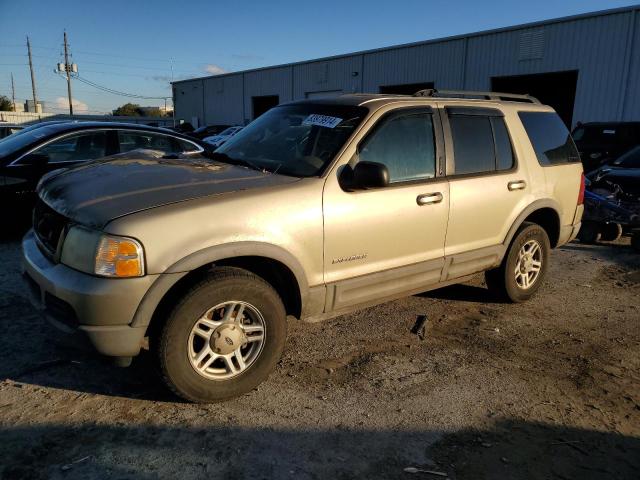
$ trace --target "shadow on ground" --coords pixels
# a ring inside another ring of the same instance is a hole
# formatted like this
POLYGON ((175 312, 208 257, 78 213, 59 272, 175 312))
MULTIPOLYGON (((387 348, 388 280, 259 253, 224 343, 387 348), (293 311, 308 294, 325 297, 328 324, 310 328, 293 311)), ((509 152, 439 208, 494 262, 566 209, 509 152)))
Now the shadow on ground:
POLYGON ((505 303, 504 301, 499 299, 486 288, 465 284, 455 284, 450 286, 418 294, 417 296, 421 297, 444 300, 452 300, 476 303, 494 304, 505 303))
POLYGON ((587 244, 575 242, 559 247, 563 250, 575 252, 582 252, 603 260, 614 263, 622 267, 636 266, 640 266, 640 255, 624 238, 620 241, 625 243, 609 243, 587 244))
MULTIPOLYGON (((485 431, 459 431, 442 436, 440 432, 381 430, 302 430, 239 428, 232 425, 200 428, 135 425, 27 426, 0 430, 3 440, 0 446, 0 477, 6 480, 25 479, 172 478, 294 478, 298 479, 407 478, 406 467, 445 472, 450 478, 479 480, 486 479, 636 479, 640 466, 640 439, 607 433, 516 421, 501 421, 485 431)), ((412 478, 436 478, 426 473, 418 473, 412 478)))

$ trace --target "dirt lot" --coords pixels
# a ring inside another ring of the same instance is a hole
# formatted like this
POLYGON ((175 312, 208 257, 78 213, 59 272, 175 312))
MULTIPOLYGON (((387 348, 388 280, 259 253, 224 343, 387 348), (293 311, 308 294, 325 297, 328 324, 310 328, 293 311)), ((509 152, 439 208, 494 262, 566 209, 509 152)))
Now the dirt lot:
POLYGON ((149 358, 143 354, 130 369, 118 369, 67 340, 60 344, 57 335, 31 312, 23 293, 19 275, 19 243, 15 238, 0 242, 0 479, 187 478, 445 478, 420 471, 407 473, 406 467, 442 472, 456 479, 640 479, 640 258, 627 244, 590 246, 574 243, 554 252, 549 277, 536 299, 523 305, 493 303, 479 278, 465 284, 367 309, 320 324, 290 323, 289 341, 283 359, 269 381, 252 393, 229 403, 208 406, 184 404, 169 395, 156 381, 149 358), (420 314, 429 316, 424 340, 409 332, 420 314))

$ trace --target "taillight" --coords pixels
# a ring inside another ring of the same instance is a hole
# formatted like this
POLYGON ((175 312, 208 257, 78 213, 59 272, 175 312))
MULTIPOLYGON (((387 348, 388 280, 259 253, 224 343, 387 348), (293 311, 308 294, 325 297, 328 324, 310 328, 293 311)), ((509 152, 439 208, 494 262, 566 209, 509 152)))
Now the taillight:
POLYGON ((581 174, 581 180, 579 193, 577 203, 577 205, 582 205, 584 204, 585 184, 585 176, 583 171, 581 174))

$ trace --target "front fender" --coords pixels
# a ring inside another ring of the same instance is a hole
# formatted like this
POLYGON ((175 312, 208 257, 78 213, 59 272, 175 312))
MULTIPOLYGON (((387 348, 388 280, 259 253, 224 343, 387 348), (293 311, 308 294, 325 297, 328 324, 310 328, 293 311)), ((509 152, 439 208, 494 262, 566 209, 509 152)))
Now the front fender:
POLYGON ((173 264, 153 283, 143 298, 135 314, 131 324, 134 327, 148 326, 157 307, 162 299, 176 283, 190 272, 206 265, 220 260, 237 257, 252 256, 263 257, 278 261, 288 267, 295 277, 299 287, 302 304, 304 305, 309 288, 307 278, 301 264, 291 253, 276 245, 253 241, 243 241, 208 247, 193 253, 173 264))

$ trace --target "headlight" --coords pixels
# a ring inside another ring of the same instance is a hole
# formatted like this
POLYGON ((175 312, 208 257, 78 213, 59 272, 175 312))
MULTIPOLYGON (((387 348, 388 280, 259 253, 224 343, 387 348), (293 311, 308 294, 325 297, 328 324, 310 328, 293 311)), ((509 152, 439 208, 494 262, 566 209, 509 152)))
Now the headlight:
POLYGON ((144 275, 144 262, 142 246, 135 240, 128 238, 103 235, 99 242, 95 257, 95 275, 111 277, 136 277, 144 275))
POLYGON ((61 262, 70 267, 91 274, 107 277, 123 278, 144 276, 144 253, 141 243, 131 238, 110 235, 79 227, 72 227, 67 234, 64 241, 61 257, 61 262))

